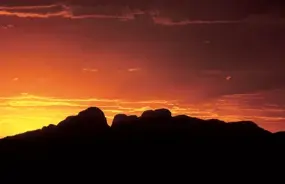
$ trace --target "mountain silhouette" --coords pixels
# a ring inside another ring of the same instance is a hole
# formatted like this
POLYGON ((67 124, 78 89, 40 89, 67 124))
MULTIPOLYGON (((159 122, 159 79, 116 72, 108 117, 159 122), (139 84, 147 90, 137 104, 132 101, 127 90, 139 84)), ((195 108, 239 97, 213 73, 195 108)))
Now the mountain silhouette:
POLYGON ((250 121, 232 122, 226 122, 214 119, 206 120, 191 117, 184 115, 172 116, 172 113, 167 109, 148 110, 142 113, 140 117, 133 115, 129 116, 124 114, 119 114, 115 116, 111 128, 107 123, 107 121, 103 111, 96 107, 91 107, 79 113, 77 115, 68 117, 57 125, 50 125, 41 129, 5 138, 0 141, 1 145, 9 145, 9 141, 25 141, 38 142, 46 140, 51 140, 58 141, 62 139, 66 140, 73 139, 104 138, 109 141, 113 139, 119 138, 118 135, 112 134, 115 132, 121 134, 133 134, 134 137, 129 137, 127 141, 137 137, 155 140, 165 140, 171 137, 172 140, 183 141, 191 141, 191 138, 206 137, 211 137, 211 139, 229 138, 250 139, 273 137, 278 137, 281 139, 285 136, 285 132, 272 133, 260 127, 255 123, 250 121))
MULTIPOLYGON (((0 140, 0 159, 2 164, 8 161, 20 163, 25 162, 25 165, 33 163, 41 163, 35 168, 43 168, 52 163, 55 164, 63 163, 82 164, 82 169, 71 167, 78 173, 88 169, 83 164, 88 164, 92 167, 101 168, 108 166, 110 171, 115 169, 116 173, 136 171, 140 173, 156 172, 157 170, 167 172, 171 175, 182 172, 184 167, 190 168, 221 166, 228 169, 238 167, 236 166, 254 165, 255 162, 270 163, 275 159, 279 161, 283 159, 283 149, 285 145, 285 132, 272 133, 260 127, 252 121, 230 122, 226 122, 214 119, 204 120, 184 115, 173 116, 169 110, 165 109, 150 110, 143 112, 140 117, 132 115, 119 114, 115 116, 111 126, 108 125, 103 111, 95 107, 91 107, 73 116, 68 117, 57 125, 50 125, 38 130, 28 132, 17 135, 4 138, 0 140), (119 168, 125 166, 127 169, 119 168), (142 171, 145 166, 147 170, 142 171)), ((65 164, 64 170, 69 169, 65 164)), ((143 175, 144 179, 149 175, 143 175)))

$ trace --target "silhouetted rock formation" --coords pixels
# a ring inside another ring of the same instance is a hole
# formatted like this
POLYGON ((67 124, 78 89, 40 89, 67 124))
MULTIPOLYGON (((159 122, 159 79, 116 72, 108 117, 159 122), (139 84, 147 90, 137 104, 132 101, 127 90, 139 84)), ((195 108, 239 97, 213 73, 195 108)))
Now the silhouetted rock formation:
POLYGON ((67 118, 63 121, 58 124, 58 128, 62 134, 69 134, 73 136, 77 135, 78 136, 95 136, 96 134, 108 131, 109 127, 105 116, 103 112, 99 108, 93 107, 91 107, 81 112, 76 116, 71 116, 67 118))
POLYGON ((158 109, 154 111, 158 119, 159 118, 171 118, 172 117, 172 113, 167 109, 158 109))
POLYGON ((153 118, 154 116, 154 111, 152 110, 146 110, 148 111, 144 111, 141 116, 143 118, 153 118))
MULTIPOLYGON (((0 140, 0 153, 9 157, 11 156, 24 159, 46 159, 55 158, 54 155, 72 155, 76 158, 85 159, 102 159, 109 154, 114 154, 121 159, 130 160, 126 155, 132 154, 141 155, 145 152, 160 155, 168 156, 174 159, 181 158, 187 160, 192 155, 198 156, 206 153, 222 155, 226 152, 232 154, 243 153, 258 150, 262 152, 265 150, 272 150, 277 151, 280 147, 285 146, 285 132, 273 133, 269 132, 258 126, 253 122, 248 121, 227 123, 219 120, 204 120, 183 115, 173 117, 170 111, 166 109, 162 109, 146 111, 142 113, 141 117, 120 114, 115 116, 111 127, 108 126, 104 113, 99 109, 95 107, 91 107, 81 112, 77 115, 68 117, 57 125, 50 125, 41 129, 10 137, 0 140)), ((148 156, 149 159, 154 156, 148 156)), ((141 156, 146 158, 146 155, 141 156)))
POLYGON ((128 117, 127 115, 123 114, 119 114, 115 116, 112 123, 112 126, 115 126, 121 123, 122 122, 123 122, 127 121, 128 117))
POLYGON ((128 121, 133 122, 138 120, 138 116, 134 115, 130 115, 129 117, 128 115, 128 121))
POLYGON ((170 118, 172 117, 171 112, 167 109, 159 109, 155 110, 148 110, 142 113, 141 118, 164 118, 162 119, 170 118))
POLYGON ((124 114, 119 114, 115 116, 112 123, 112 127, 127 125, 129 125, 131 123, 135 123, 136 120, 137 122, 138 118, 138 117, 134 115, 128 116, 124 114))
POLYGON ((39 130, 32 131, 10 137, 5 138, 2 140, 21 140, 30 139, 34 141, 38 141, 43 140, 47 141, 50 140, 61 140, 61 139, 65 140, 70 138, 77 139, 95 137, 101 136, 107 132, 108 132, 110 128, 108 124, 105 116, 102 110, 95 107, 91 107, 81 112, 77 115, 68 117, 57 125, 50 125, 39 130))

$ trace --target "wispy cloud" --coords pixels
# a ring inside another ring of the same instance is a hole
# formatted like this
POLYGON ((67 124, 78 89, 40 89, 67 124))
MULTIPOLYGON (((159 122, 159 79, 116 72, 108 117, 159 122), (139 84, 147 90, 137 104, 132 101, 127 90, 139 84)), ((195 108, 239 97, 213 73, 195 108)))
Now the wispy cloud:
POLYGON ((127 70, 130 72, 136 72, 142 70, 139 68, 131 68, 127 70))
POLYGON ((79 99, 81 98, 75 99, 68 99, 52 97, 47 97, 32 95, 27 93, 23 93, 19 96, 7 97, 0 97, 0 100, 33 100, 48 101, 65 102, 119 102, 119 100, 117 99, 105 99, 91 98, 79 99))
POLYGON ((5 16, 16 16, 22 18, 42 18, 59 17, 73 19, 88 19, 92 18, 97 19, 111 19, 130 20, 134 20, 136 15, 143 14, 144 12, 137 10, 131 10, 125 11, 125 7, 117 7, 120 13, 112 12, 108 12, 110 7, 97 7, 92 7, 91 12, 90 7, 78 6, 70 6, 63 4, 53 4, 55 5, 35 6, 0 6, 0 15, 5 16), (102 8, 107 9, 105 10, 102 11, 102 8))
POLYGON ((157 24, 163 25, 166 26, 181 26, 198 24, 234 24, 242 22, 240 21, 222 20, 188 20, 174 21, 170 18, 164 17, 153 17, 154 22, 157 24))
POLYGON ((42 5, 26 6, 0 6, 0 10, 26 10, 37 9, 35 10, 42 9, 47 9, 60 7, 65 5, 56 4, 52 4, 50 5, 42 5))
POLYGON ((0 25, 0 28, 7 30, 7 29, 11 29, 15 27, 13 24, 9 24, 5 25, 0 25))
POLYGON ((77 14, 72 7, 65 6, 61 5, 51 5, 49 6, 30 6, 24 7, 26 6, 20 7, 0 7, 0 15, 5 16, 16 16, 22 18, 46 18, 57 17, 73 19, 116 19, 124 21, 131 20, 135 20, 137 15, 146 15, 151 16, 154 23, 166 26, 183 26, 193 24, 228 24, 239 23, 240 21, 215 20, 190 20, 174 21, 170 18, 164 17, 152 17, 151 12, 145 11, 135 10, 131 10, 127 12, 123 12, 120 14, 98 13, 94 12, 89 14, 84 13, 84 10, 81 11, 81 13, 77 14))
POLYGON ((113 1, 108 1, 105 3, 95 1, 92 2, 87 0, 75 1, 47 1, 49 2, 31 1, 27 0, 25 1, 11 2, 0 3, 0 16, 15 16, 23 18, 31 17, 32 18, 41 18, 58 17, 70 19, 117 19, 121 21, 135 20, 142 15, 151 18, 148 20, 153 20, 153 23, 165 26, 176 26, 199 25, 226 24, 246 23, 255 24, 273 24, 278 25, 285 22, 283 17, 281 16, 276 17, 269 15, 272 14, 276 15, 276 13, 271 13, 269 7, 276 6, 272 3, 267 2, 269 9, 265 8, 262 12, 257 15, 253 14, 257 11, 247 7, 255 4, 248 3, 243 4, 236 3, 238 8, 233 9, 234 6, 230 3, 221 3, 218 5, 212 1, 205 3, 200 3, 194 4, 186 1, 182 4, 174 0, 167 1, 164 6, 160 6, 155 3, 145 3, 150 5, 146 7, 141 4, 133 1, 125 1, 121 2, 113 1), (220 11, 224 9, 229 10, 224 13, 220 11), (235 13, 229 15, 228 11, 232 11, 235 13), (238 11, 243 12, 242 15, 238 15, 238 11), (195 11, 196 8, 202 11, 195 11), (55 4, 46 4, 52 2, 55 4), (219 9, 220 13, 216 13, 219 9))
POLYGON ((27 101, 29 100, 25 101, 24 100, 22 101, 12 101, 7 103, 7 105, 14 107, 44 107, 57 106, 61 107, 59 106, 66 106, 81 107, 79 106, 86 107, 83 105, 77 104, 65 102, 52 102, 36 101, 27 101))
POLYGON ((263 99, 267 96, 266 92, 259 92, 261 93, 245 94, 240 94, 226 95, 217 99, 213 99, 206 102, 191 103, 191 102, 186 103, 179 100, 138 100, 116 99, 84 98, 62 98, 38 96, 25 93, 18 96, 8 97, 0 97, 0 137, 38 128, 51 123, 58 123, 67 116, 78 113, 78 112, 91 106, 95 106, 101 108, 104 112, 110 124, 114 116, 119 113, 131 114, 140 116, 143 111, 151 109, 164 108, 170 109, 174 115, 185 114, 190 116, 197 117, 204 119, 220 119, 228 121, 251 120, 257 122, 263 127, 270 130, 275 131, 280 127, 280 123, 285 121, 285 107, 273 102, 269 103, 263 99))
POLYGON ((70 13, 67 7, 62 5, 47 5, 45 6, 6 6, 8 7, 4 6, 0 7, 0 15, 5 16, 15 16, 23 18, 40 18, 59 17, 70 17, 70 13))
POLYGON ((232 78, 232 76, 227 76, 226 79, 228 81, 230 81, 232 78))
POLYGON ((144 105, 145 104, 152 104, 156 106, 160 106, 171 105, 176 101, 172 100, 166 101, 168 100, 158 100, 136 101, 130 101, 123 99, 107 99, 101 98, 103 99, 95 98, 63 98, 49 97, 45 97, 33 95, 26 93, 24 93, 19 96, 7 97, 0 97, 0 105, 5 106, 16 106, 16 107, 20 106, 24 107, 25 106, 65 106, 83 107, 87 107, 91 105, 98 105, 104 107, 114 107, 123 109, 125 108, 126 110, 131 108, 131 107, 144 105))
POLYGON ((82 99, 78 98, 71 99, 48 97, 43 97, 26 94, 14 97, 0 97, 0 101, 1 107, 9 106, 10 107, 72 107, 81 109, 90 106, 98 106, 108 110, 111 112, 119 111, 134 112, 141 112, 148 109, 159 108, 165 107, 171 109, 176 114, 186 114, 206 118, 219 118, 227 120, 230 120, 229 117, 240 117, 232 120, 244 119, 242 117, 250 117, 261 118, 266 116, 263 114, 268 114, 268 119, 272 115, 281 117, 285 117, 285 109, 275 104, 268 104, 264 102, 264 95, 257 93, 255 94, 243 94, 227 95, 215 100, 210 101, 207 103, 202 102, 195 104, 185 104, 177 100, 156 100, 134 101, 130 101, 122 99, 100 99, 94 98, 82 99))
POLYGON ((87 72, 98 72, 100 70, 93 68, 83 68, 82 71, 87 72))

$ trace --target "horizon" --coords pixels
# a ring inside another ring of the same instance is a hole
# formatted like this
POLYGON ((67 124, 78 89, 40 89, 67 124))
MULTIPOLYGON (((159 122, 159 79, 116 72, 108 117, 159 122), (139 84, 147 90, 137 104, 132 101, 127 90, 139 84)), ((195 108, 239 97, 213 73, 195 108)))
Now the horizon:
POLYGON ((119 99, 99 99, 93 98, 77 99, 67 98, 69 99, 50 97, 44 97, 36 96, 24 93, 17 97, 5 98, 0 98, 3 103, 7 103, 6 112, 1 113, 15 113, 11 120, 12 115, 7 115, 2 118, 0 122, 13 122, 17 120, 24 123, 23 127, 18 126, 13 129, 2 127, 0 133, 0 138, 39 129, 51 124, 56 125, 69 116, 76 115, 80 112, 90 107, 98 107, 103 111, 107 119, 108 125, 111 125, 115 115, 119 114, 134 115, 139 116, 144 112, 148 110, 160 109, 165 108, 171 111, 173 116, 182 115, 186 115, 190 117, 195 117, 206 120, 209 119, 218 119, 227 122, 248 121, 252 121, 261 127, 272 132, 277 132, 282 130, 268 126, 266 117, 255 117, 249 114, 246 119, 236 115, 219 115, 214 112, 212 107, 214 103, 200 104, 200 108, 194 105, 190 107, 189 105, 181 105, 178 100, 152 100, 130 101, 119 99), (261 120, 264 118, 265 123, 256 122, 256 120, 261 120), (46 113, 47 110, 51 112, 46 113), (25 111, 21 113, 18 111, 25 111), (34 113, 37 113, 36 117, 34 113))
POLYGON ((102 109, 110 122, 115 114, 121 113, 139 115, 147 109, 166 108, 172 111, 174 115, 183 114, 204 119, 219 119, 225 121, 253 121, 263 128, 273 132, 285 130, 285 74, 283 70, 285 54, 284 50, 285 40, 285 2, 268 0, 251 2, 244 0, 237 1, 221 0, 217 4, 210 0, 169 1, 149 0, 143 2, 107 0, 94 2, 89 0, 73 1, 50 0, 46 1, 18 0, 2 0, 0 4, 0 38, 2 45, 0 52, 1 57, 0 126, 0 138, 40 128, 50 124, 57 124, 68 116, 76 114, 90 106, 95 106, 102 109))

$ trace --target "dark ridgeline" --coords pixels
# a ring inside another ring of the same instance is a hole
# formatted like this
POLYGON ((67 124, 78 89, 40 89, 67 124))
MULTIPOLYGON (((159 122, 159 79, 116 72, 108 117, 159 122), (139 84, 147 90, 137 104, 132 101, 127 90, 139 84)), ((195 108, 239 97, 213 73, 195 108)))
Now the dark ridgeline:
POLYGON ((95 107, 91 107, 81 112, 76 116, 70 116, 57 125, 50 125, 41 129, 5 138, 0 141, 1 164, 7 161, 29 161, 27 162, 36 161, 43 167, 50 163, 57 164, 66 162, 74 164, 76 163, 89 164, 93 167, 99 168, 108 166, 108 170, 119 172, 142 170, 143 164, 148 170, 168 170, 168 172, 178 170, 185 170, 181 168, 196 169, 199 167, 215 169, 223 163, 228 165, 222 169, 233 168, 236 164, 241 165, 245 169, 249 168, 244 164, 266 163, 266 160, 273 162, 272 159, 283 160, 282 151, 285 144, 285 132, 272 133, 258 126, 254 123, 249 121, 227 123, 219 120, 204 120, 183 115, 173 117, 170 111, 166 109, 152 110, 142 113, 141 117, 120 114, 115 116, 111 127, 108 126, 104 113, 99 109, 95 107), (120 167, 127 167, 126 171, 120 167))

